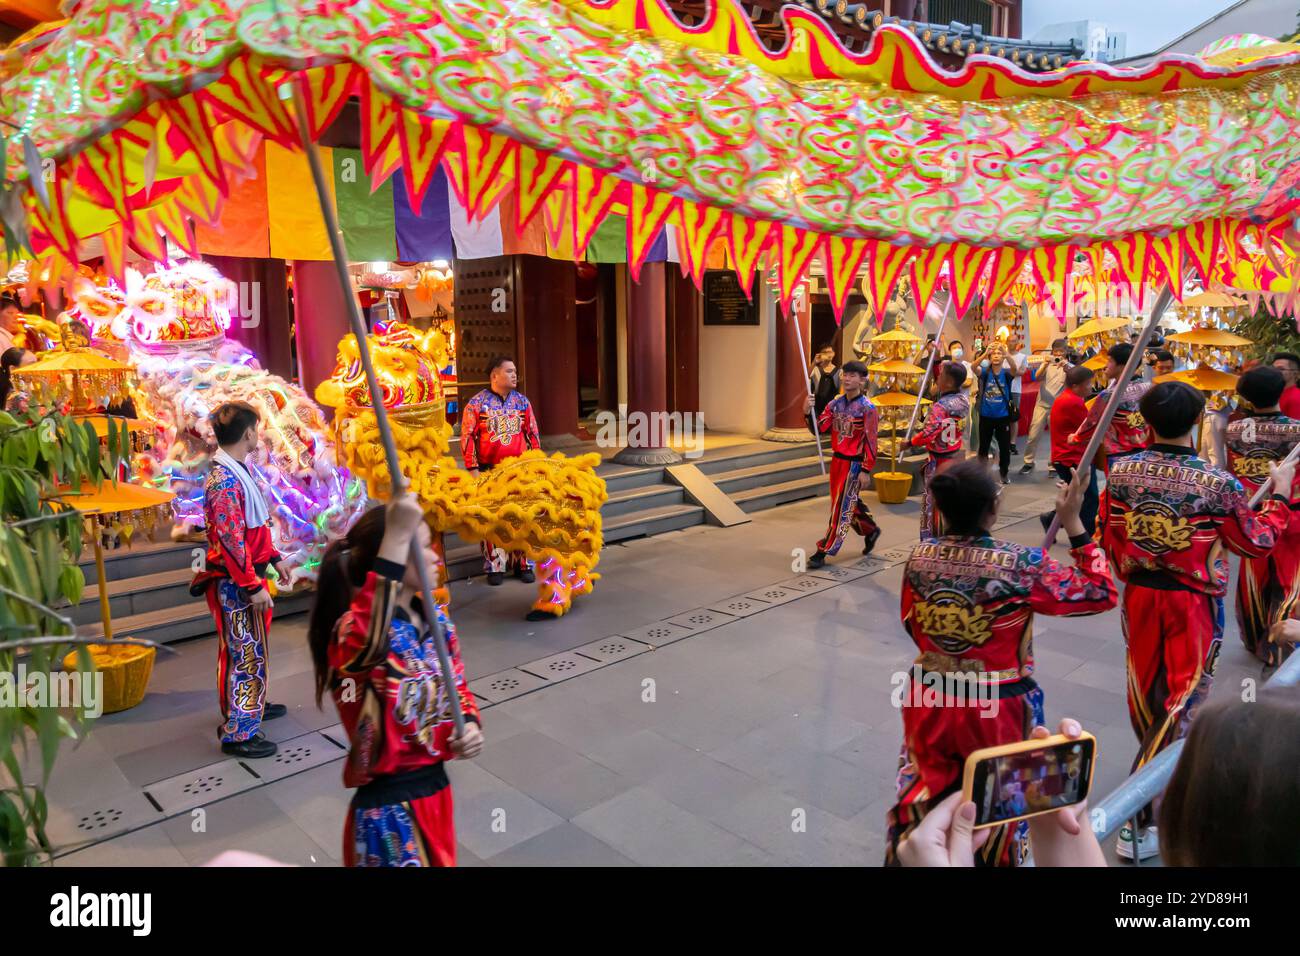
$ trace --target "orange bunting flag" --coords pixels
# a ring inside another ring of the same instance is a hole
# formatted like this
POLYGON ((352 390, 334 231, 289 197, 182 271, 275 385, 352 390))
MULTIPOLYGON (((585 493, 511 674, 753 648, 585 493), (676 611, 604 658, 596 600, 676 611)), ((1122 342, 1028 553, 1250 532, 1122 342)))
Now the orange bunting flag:
POLYGON ((178 99, 163 100, 160 105, 173 128, 184 138, 205 174, 220 185, 223 192, 226 188, 225 169, 214 140, 209 115, 203 102, 199 97, 188 96, 178 99))
MULTIPOLYGON (((155 212, 151 209, 144 211, 136 210, 132 215, 131 244, 147 258, 154 261, 167 261, 166 243, 158 228, 155 212)), ((173 200, 169 197, 160 201, 168 204, 173 200)))
MULTIPOLYGON (((936 246, 918 249, 911 260, 912 289, 915 306, 918 315, 923 315, 938 285, 950 248, 950 244, 943 243, 936 246)), ((877 322, 883 322, 883 316, 877 315, 877 322)))
POLYGON ((631 183, 628 201, 629 213, 626 221, 627 227, 628 267, 634 281, 639 281, 641 267, 677 203, 677 198, 668 192, 648 189, 639 183, 631 183))
POLYGON ((832 308, 837 324, 842 323, 843 313, 849 294, 863 261, 869 250, 869 239, 848 239, 836 236, 825 236, 823 241, 822 256, 832 308))
POLYGON ((1183 229, 1181 234, 1184 253, 1201 277, 1203 282, 1207 283, 1211 281, 1214 263, 1218 256, 1222 233, 1222 221, 1215 219, 1194 223, 1183 229))
POLYGON ((314 140, 318 139, 336 119, 353 91, 358 72, 352 64, 345 63, 308 71, 304 74, 306 79, 303 84, 308 126, 314 140))
POLYGON ((897 246, 883 240, 868 240, 866 276, 863 285, 869 304, 878 317, 883 317, 899 276, 914 254, 914 248, 909 246, 897 246))
POLYGON ((543 203, 560 182, 565 173, 571 168, 565 160, 552 153, 544 153, 522 145, 516 151, 516 174, 515 178, 518 194, 517 212, 519 230, 524 229, 542 207, 543 203))
POLYGON ((206 87, 197 94, 229 118, 242 121, 287 148, 293 147, 299 139, 295 122, 289 115, 285 103, 267 80, 264 71, 253 66, 249 57, 238 57, 227 66, 225 76, 206 87))
POLYGON ((750 218, 733 214, 726 236, 729 251, 739 282, 747 297, 752 297, 753 287, 753 276, 758 264, 759 258, 774 236, 773 225, 770 221, 750 218))
POLYGON ((625 193, 621 188, 624 184, 619 178, 588 166, 579 164, 575 171, 574 208, 575 252, 581 255, 585 252, 594 234, 616 200, 626 202, 625 193))
MULTIPOLYGON (((459 126, 443 120, 434 120, 409 110, 401 110, 397 126, 404 171, 404 181, 411 209, 418 217, 424 196, 435 175, 437 165, 453 134, 459 130, 459 126)), ((457 191, 459 200, 465 205, 465 197, 463 187, 457 191)))
POLYGON ((949 257, 951 289, 954 305, 954 315, 958 318, 962 317, 980 289, 982 276, 991 253, 989 249, 958 243, 953 245, 949 257))
POLYGON ((724 224, 722 211, 716 207, 700 205, 683 199, 676 207, 676 217, 680 226, 681 241, 679 251, 682 267, 693 280, 698 288, 702 288, 703 273, 706 267, 706 255, 710 244, 724 224))
POLYGON ((1153 238, 1151 242, 1151 254, 1159 270, 1162 280, 1168 284, 1176 300, 1181 302, 1183 297, 1182 287, 1183 261, 1182 245, 1178 232, 1168 236, 1153 238))
POLYGON ((1028 255, 1028 251, 1010 247, 1004 247, 995 252, 990 272, 987 298, 989 302, 996 303, 1011 293, 1019 278, 1022 267, 1028 255))
POLYGON ((778 278, 779 301, 783 311, 788 315, 796 287, 805 274, 809 263, 819 244, 820 235, 781 223, 779 235, 778 278))
POLYGON ((1109 249, 1117 261, 1119 273, 1127 283, 1136 308, 1142 309, 1145 288, 1144 284, 1151 250, 1149 237, 1142 233, 1137 233, 1109 243, 1109 249))

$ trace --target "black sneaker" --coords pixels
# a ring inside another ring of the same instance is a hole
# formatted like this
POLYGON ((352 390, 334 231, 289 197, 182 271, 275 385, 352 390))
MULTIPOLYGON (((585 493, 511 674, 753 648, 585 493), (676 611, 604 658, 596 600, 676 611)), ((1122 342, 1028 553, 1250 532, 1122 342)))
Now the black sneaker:
POLYGON ((814 569, 821 569, 825 564, 826 554, 822 551, 818 550, 808 560, 807 567, 814 569))
POLYGON ((504 575, 502 572, 488 572, 486 576, 488 586, 499 586, 503 583, 504 575))
POLYGON ((532 584, 536 580, 534 571, 530 568, 524 568, 517 574, 520 581, 526 584, 532 584))
POLYGON ((1001 477, 1001 483, 1005 486, 1010 484, 1010 479, 1007 473, 1002 473, 1000 477, 1001 477))
POLYGON ((254 759, 270 757, 277 753, 278 749, 277 744, 267 739, 260 733, 248 739, 243 741, 221 743, 222 753, 233 756, 254 759))
POLYGON ((865 540, 863 551, 864 556, 870 555, 874 548, 881 534, 881 530, 877 527, 865 540))
POLYGON ((288 709, 286 705, 277 703, 266 703, 264 707, 262 718, 263 721, 273 720, 282 717, 286 715, 288 709))
POLYGON ((1032 473, 1034 469, 1034 465, 1030 463, 1026 463, 1021 466, 1020 473, 1023 474, 1028 474, 1032 473))

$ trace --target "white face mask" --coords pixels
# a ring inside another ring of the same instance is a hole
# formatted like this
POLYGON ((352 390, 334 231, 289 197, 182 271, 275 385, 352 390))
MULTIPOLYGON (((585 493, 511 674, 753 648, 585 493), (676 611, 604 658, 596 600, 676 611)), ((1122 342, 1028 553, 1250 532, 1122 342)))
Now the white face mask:
POLYGON ((991 363, 989 359, 984 359, 981 363, 981 368, 986 370, 991 367, 991 363))
POLYGON ((954 361, 961 360, 964 354, 964 349, 958 348, 953 350, 952 351, 951 356, 954 361))

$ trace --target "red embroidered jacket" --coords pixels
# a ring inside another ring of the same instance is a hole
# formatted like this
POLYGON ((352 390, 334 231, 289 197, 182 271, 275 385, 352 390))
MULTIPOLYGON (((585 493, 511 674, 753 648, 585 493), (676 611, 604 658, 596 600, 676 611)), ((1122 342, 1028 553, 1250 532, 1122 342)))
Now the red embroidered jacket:
POLYGON ((490 389, 483 389, 467 403, 461 414, 461 444, 465 467, 469 470, 490 468, 509 458, 516 457, 527 450, 540 448, 539 426, 531 404, 519 391, 513 391, 504 400, 490 389))
POLYGON ((902 584, 901 615, 905 627, 921 652, 915 663, 923 670, 944 673, 979 673, 998 685, 1013 683, 1033 673, 1032 623, 1034 612, 1056 616, 1076 616, 1100 613, 1116 607, 1117 591, 1105 555, 1091 540, 1072 550, 1075 565, 1066 567, 1039 548, 985 537, 948 535, 917 545, 906 565, 902 584))
POLYGON ((1241 556, 1256 557, 1268 553, 1289 521, 1288 499, 1275 495, 1265 501, 1259 513, 1251 510, 1242 483, 1226 472, 1212 467, 1187 447, 1159 444, 1114 463, 1101 497, 1098 524, 1104 546, 1122 581, 1193 590, 1220 597, 1226 591, 1228 568, 1223 552, 1224 546, 1241 556))
POLYGON ((208 543, 204 568, 196 574, 191 586, 191 594, 202 594, 211 580, 229 578, 247 593, 255 593, 263 587, 267 568, 281 560, 273 542, 270 525, 250 529, 246 525, 244 492, 239 480, 224 465, 213 463, 205 480, 204 497, 204 510, 208 543))
POLYGON ((876 461, 879 416, 876 407, 862 394, 851 401, 844 395, 839 395, 824 408, 818 420, 817 432, 832 434, 832 450, 837 457, 863 461, 865 468, 870 469, 876 461))
POLYGON ((963 446, 965 431, 970 411, 970 398, 959 391, 942 395, 932 404, 922 427, 911 439, 912 445, 926 448, 932 455, 943 457, 961 450, 963 446))
MULTIPOLYGON (((1269 476, 1269 465, 1280 463, 1300 440, 1300 421, 1275 412, 1271 413, 1249 413, 1231 422, 1226 430, 1225 443, 1228 456, 1229 472, 1241 482, 1248 497, 1254 495, 1269 476)), ((1292 515, 1288 530, 1290 534, 1300 533, 1300 479, 1298 479, 1290 493, 1292 515)))
MULTIPOLYGON (((331 692, 351 745, 344 771, 345 787, 361 787, 378 778, 438 764, 450 757, 449 741, 455 732, 446 679, 442 674, 431 634, 422 639, 415 626, 397 606, 397 596, 404 567, 380 559, 337 626, 328 657, 331 673, 331 692)), ((440 606, 438 610, 452 663, 455 689, 467 720, 479 722, 479 709, 466 684, 455 627, 440 606)))
MULTIPOLYGON (((1147 447, 1150 440, 1148 427, 1140 411, 1140 401, 1151 387, 1152 383, 1136 380, 1127 385, 1115 414, 1103 439, 1102 448, 1107 456, 1123 454, 1147 447)), ((1086 445, 1097 428, 1105 408, 1112 394, 1112 387, 1104 391, 1093 400, 1083 423, 1070 438, 1070 442, 1086 445)))

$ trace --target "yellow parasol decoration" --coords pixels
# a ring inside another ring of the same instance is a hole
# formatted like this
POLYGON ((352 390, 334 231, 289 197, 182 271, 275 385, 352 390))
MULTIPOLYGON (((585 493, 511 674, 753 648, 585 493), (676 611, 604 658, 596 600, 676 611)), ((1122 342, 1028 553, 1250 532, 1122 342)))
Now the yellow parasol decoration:
POLYGON ((1155 383, 1174 381, 1185 382, 1200 391, 1209 393, 1220 392, 1232 392, 1236 387, 1239 376, 1217 370, 1202 364, 1196 368, 1171 373, 1154 378, 1155 383))
MULTIPOLYGON (((149 528, 166 519, 164 510, 175 496, 173 492, 123 482, 118 484, 106 483, 98 489, 88 485, 83 487, 80 492, 64 491, 58 500, 59 505, 75 508, 89 519, 127 516, 131 524, 149 528)), ((103 636, 105 641, 112 640, 111 617, 100 531, 102 522, 92 520, 91 536, 94 546, 103 636)))
MULTIPOLYGON (((898 434, 902 410, 914 408, 918 402, 918 396, 898 389, 901 378, 925 375, 927 370, 902 360, 894 359, 869 366, 869 373, 890 376, 892 390, 876 395, 870 399, 876 406, 888 412, 892 434, 892 446, 891 467, 887 472, 877 472, 873 476, 878 497, 883 504, 904 503, 910 490, 912 475, 897 470, 900 439, 898 434)), ((913 336, 913 341, 920 341, 913 336)))
POLYGON ((1246 299, 1219 292, 1212 292, 1204 291, 1184 299, 1182 303, 1184 307, 1207 308, 1234 308, 1246 304, 1246 299))
POLYGON ((1197 326, 1188 331, 1171 335, 1166 340, 1172 351, 1184 358, 1201 366, 1207 366, 1212 359, 1221 357, 1219 353, 1227 352, 1232 353, 1231 360, 1233 364, 1241 364, 1243 348, 1253 344, 1252 340, 1222 329, 1204 326, 1197 326))
POLYGON ((1067 335, 1067 340, 1074 341, 1094 337, 1104 336, 1133 325, 1133 320, 1128 317, 1098 317, 1083 322, 1067 335))
POLYGON ((46 404, 70 395, 74 413, 92 412, 95 408, 125 397, 134 381, 134 367, 88 349, 52 352, 32 364, 14 368, 12 375, 18 387, 31 392, 37 402, 46 404))

